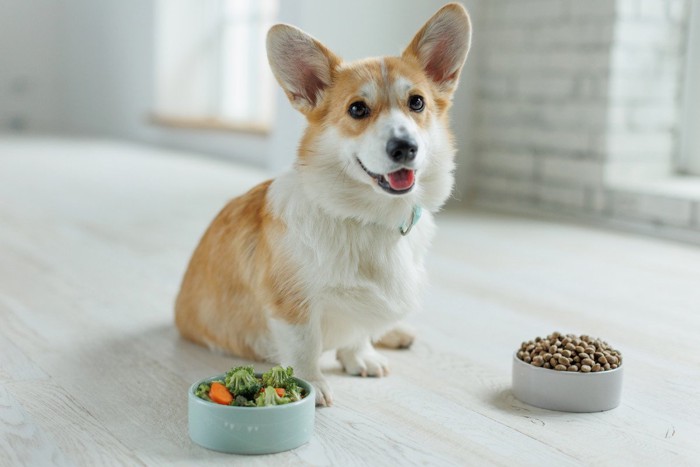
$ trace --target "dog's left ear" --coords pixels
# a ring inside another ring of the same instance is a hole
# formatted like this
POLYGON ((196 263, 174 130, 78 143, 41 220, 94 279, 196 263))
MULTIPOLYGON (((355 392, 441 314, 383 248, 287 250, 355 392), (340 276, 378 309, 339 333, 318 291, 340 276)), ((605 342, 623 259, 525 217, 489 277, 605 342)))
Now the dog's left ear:
POLYGON ((416 58, 430 79, 437 84, 440 90, 449 94, 453 93, 457 86, 460 72, 465 62, 471 41, 471 23, 466 9, 460 3, 451 3, 444 6, 428 20, 415 36, 412 41, 402 54, 402 58, 416 58))

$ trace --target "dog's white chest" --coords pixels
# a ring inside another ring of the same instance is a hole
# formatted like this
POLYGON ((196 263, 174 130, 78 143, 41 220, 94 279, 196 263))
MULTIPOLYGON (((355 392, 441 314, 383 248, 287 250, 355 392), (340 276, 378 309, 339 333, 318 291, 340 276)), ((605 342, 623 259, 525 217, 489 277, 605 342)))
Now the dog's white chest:
POLYGON ((341 227, 335 226, 332 232, 325 232, 321 229, 316 241, 305 245, 306 254, 300 256, 304 280, 312 292, 311 297, 315 310, 321 314, 327 347, 334 347, 353 334, 376 335, 403 317, 419 308, 426 279, 423 258, 428 241, 427 231, 432 230, 432 218, 424 218, 425 225, 416 226, 410 236, 402 237, 397 228, 395 232, 388 232, 383 228, 350 223, 341 227))
POLYGON ((284 200, 275 211, 287 224, 282 250, 291 260, 305 291, 314 314, 321 320, 324 331, 324 340, 328 347, 335 347, 354 334, 376 335, 407 314, 420 308, 423 289, 426 282, 424 258, 434 230, 432 216, 426 212, 408 235, 402 236, 397 225, 395 229, 351 220, 337 220, 317 208, 304 203, 303 197, 293 195, 283 198, 277 195, 284 200))

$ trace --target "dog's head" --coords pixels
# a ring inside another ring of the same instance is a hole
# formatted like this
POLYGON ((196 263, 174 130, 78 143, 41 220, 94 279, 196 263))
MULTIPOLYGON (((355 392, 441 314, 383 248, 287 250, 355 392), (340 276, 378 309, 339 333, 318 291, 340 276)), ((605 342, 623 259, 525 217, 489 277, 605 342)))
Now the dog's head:
POLYGON ((418 32, 400 57, 373 58, 346 64, 318 41, 296 28, 288 25, 276 25, 268 32, 267 49, 271 68, 293 106, 306 116, 309 124, 301 143, 297 166, 305 181, 304 188, 326 209, 340 215, 373 222, 382 221, 393 223, 405 217, 406 210, 416 205, 435 211, 445 202, 453 187, 454 149, 448 127, 447 112, 469 49, 471 29, 468 13, 460 4, 452 3, 439 10, 418 32))

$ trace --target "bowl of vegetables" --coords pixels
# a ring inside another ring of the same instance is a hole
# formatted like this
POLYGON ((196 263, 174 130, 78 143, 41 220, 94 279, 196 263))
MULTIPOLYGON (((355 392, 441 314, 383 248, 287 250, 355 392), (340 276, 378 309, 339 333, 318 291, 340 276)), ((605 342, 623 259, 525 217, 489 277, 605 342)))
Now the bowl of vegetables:
POLYGON ((313 431, 315 408, 315 394, 313 386, 304 380, 294 377, 292 368, 274 367, 262 374, 255 372, 252 366, 242 366, 233 368, 224 374, 211 377, 196 382, 190 387, 188 395, 188 422, 190 438, 196 443, 206 448, 223 452, 241 454, 269 454, 293 449, 309 441, 313 431))

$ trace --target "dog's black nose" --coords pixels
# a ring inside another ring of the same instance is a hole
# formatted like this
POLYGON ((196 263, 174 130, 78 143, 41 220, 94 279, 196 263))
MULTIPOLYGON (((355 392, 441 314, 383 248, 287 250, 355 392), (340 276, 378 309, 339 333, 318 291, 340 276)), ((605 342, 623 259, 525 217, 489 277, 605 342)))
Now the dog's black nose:
POLYGON ((386 152, 393 161, 398 162, 409 162, 414 160, 418 149, 416 144, 412 139, 392 138, 388 142, 386 148, 386 152))

